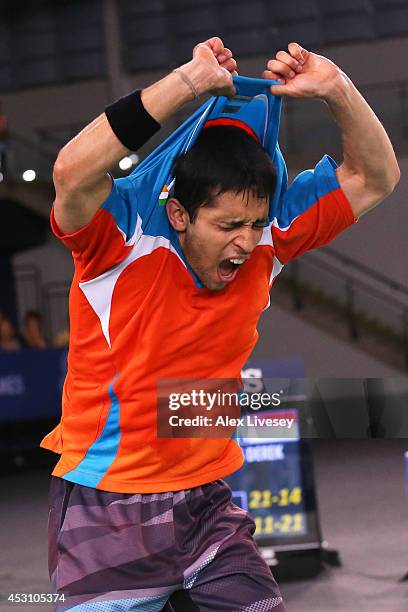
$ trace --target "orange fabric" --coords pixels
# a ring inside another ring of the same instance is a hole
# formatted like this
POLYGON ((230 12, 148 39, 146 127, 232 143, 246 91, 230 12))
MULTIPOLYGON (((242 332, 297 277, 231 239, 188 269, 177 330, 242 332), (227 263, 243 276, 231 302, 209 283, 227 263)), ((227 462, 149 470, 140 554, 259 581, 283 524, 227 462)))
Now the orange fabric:
POLYGON ((197 287, 191 273, 173 249, 161 242, 149 248, 151 236, 139 238, 129 247, 108 210, 101 209, 87 226, 69 236, 62 235, 51 213, 53 231, 73 252, 75 271, 70 293, 70 318, 71 324, 68 372, 63 390, 61 423, 41 441, 41 446, 62 455, 52 474, 108 491, 134 493, 163 492, 191 488, 226 476, 242 466, 243 458, 239 447, 232 439, 158 439, 156 422, 156 386, 158 380, 165 378, 238 378, 258 339, 257 325, 261 312, 269 304, 269 290, 276 256, 271 236, 285 261, 304 250, 323 244, 354 222, 348 202, 338 189, 334 196, 326 195, 322 206, 314 205, 303 216, 307 217, 304 232, 296 219, 285 233, 275 228, 264 231, 265 237, 240 269, 234 281, 221 291, 213 292, 197 287))

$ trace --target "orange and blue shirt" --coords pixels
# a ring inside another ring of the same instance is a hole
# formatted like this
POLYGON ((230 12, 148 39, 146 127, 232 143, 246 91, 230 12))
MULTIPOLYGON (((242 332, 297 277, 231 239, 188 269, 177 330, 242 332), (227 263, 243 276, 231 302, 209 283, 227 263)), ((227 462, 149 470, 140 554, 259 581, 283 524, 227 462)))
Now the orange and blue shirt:
MULTIPOLYGON (((234 281, 218 292, 204 288, 185 260, 176 231, 169 225, 165 207, 159 203, 168 192, 170 172, 169 155, 164 142, 158 154, 148 157, 132 175, 114 181, 110 195, 88 225, 69 235, 62 234, 51 212, 51 222, 54 233, 72 252, 75 268, 69 299, 70 319, 70 342, 67 375, 63 390, 61 421, 42 441, 41 446, 62 455, 52 474, 73 482, 107 491, 131 493, 151 493, 188 489, 226 476, 242 466, 243 456, 238 444, 232 439, 172 439, 158 438, 156 384, 161 379, 199 378, 206 379, 238 378, 258 339, 257 324, 262 311, 269 306, 269 292, 274 280, 287 262, 309 250, 326 244, 355 221, 350 205, 339 185, 333 160, 325 155, 314 169, 300 173, 288 189, 281 164, 279 196, 271 203, 270 220, 249 260, 242 264, 234 281)), ((187 123, 180 149, 195 141, 190 137, 204 124, 200 109, 187 123)), ((206 104, 204 111, 207 118, 211 107, 206 104)), ((174 136, 169 139, 174 151, 174 136)))

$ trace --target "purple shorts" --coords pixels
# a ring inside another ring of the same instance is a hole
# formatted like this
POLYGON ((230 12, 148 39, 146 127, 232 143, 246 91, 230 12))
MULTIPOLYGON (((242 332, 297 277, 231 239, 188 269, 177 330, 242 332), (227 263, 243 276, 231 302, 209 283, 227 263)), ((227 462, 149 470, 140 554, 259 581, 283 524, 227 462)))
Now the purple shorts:
POLYGON ((52 476, 49 500, 49 572, 54 594, 62 595, 55 608, 59 612, 70 610, 77 612, 153 612, 163 610, 200 611, 281 612, 285 610, 278 587, 269 568, 263 559, 252 537, 255 526, 249 514, 231 502, 231 489, 221 480, 183 491, 151 494, 129 494, 108 492, 72 483, 52 476))

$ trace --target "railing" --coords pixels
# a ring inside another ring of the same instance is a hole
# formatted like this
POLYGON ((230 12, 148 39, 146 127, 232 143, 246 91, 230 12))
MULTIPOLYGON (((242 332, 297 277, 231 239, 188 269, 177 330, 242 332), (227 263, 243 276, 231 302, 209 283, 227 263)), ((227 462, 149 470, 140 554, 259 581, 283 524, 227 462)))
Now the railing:
POLYGON ((282 277, 287 280, 291 291, 293 307, 299 311, 312 301, 318 309, 326 308, 341 325, 346 325, 350 338, 356 340, 364 336, 370 335, 379 341, 392 346, 403 353, 408 368, 408 288, 387 278, 365 266, 326 248, 321 255, 317 252, 309 253, 301 258, 290 263, 282 273, 282 277), (327 257, 332 258, 332 263, 327 261, 327 257))
POLYGON ((384 287, 384 289, 400 295, 402 299, 408 298, 408 287, 401 284, 396 281, 390 279, 386 276, 380 273, 366 265, 356 261, 349 257, 340 253, 332 247, 326 246, 324 249, 324 253, 337 262, 355 273, 361 273, 365 277, 369 277, 372 281, 376 282, 384 287))

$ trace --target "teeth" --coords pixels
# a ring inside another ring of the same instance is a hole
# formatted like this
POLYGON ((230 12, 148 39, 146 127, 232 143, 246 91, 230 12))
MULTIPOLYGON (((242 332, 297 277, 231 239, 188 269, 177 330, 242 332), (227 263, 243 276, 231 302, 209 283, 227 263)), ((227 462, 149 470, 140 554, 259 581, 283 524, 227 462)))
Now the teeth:
POLYGON ((240 265, 240 264, 244 263, 245 259, 232 259, 232 257, 229 261, 234 264, 236 265, 240 265))

